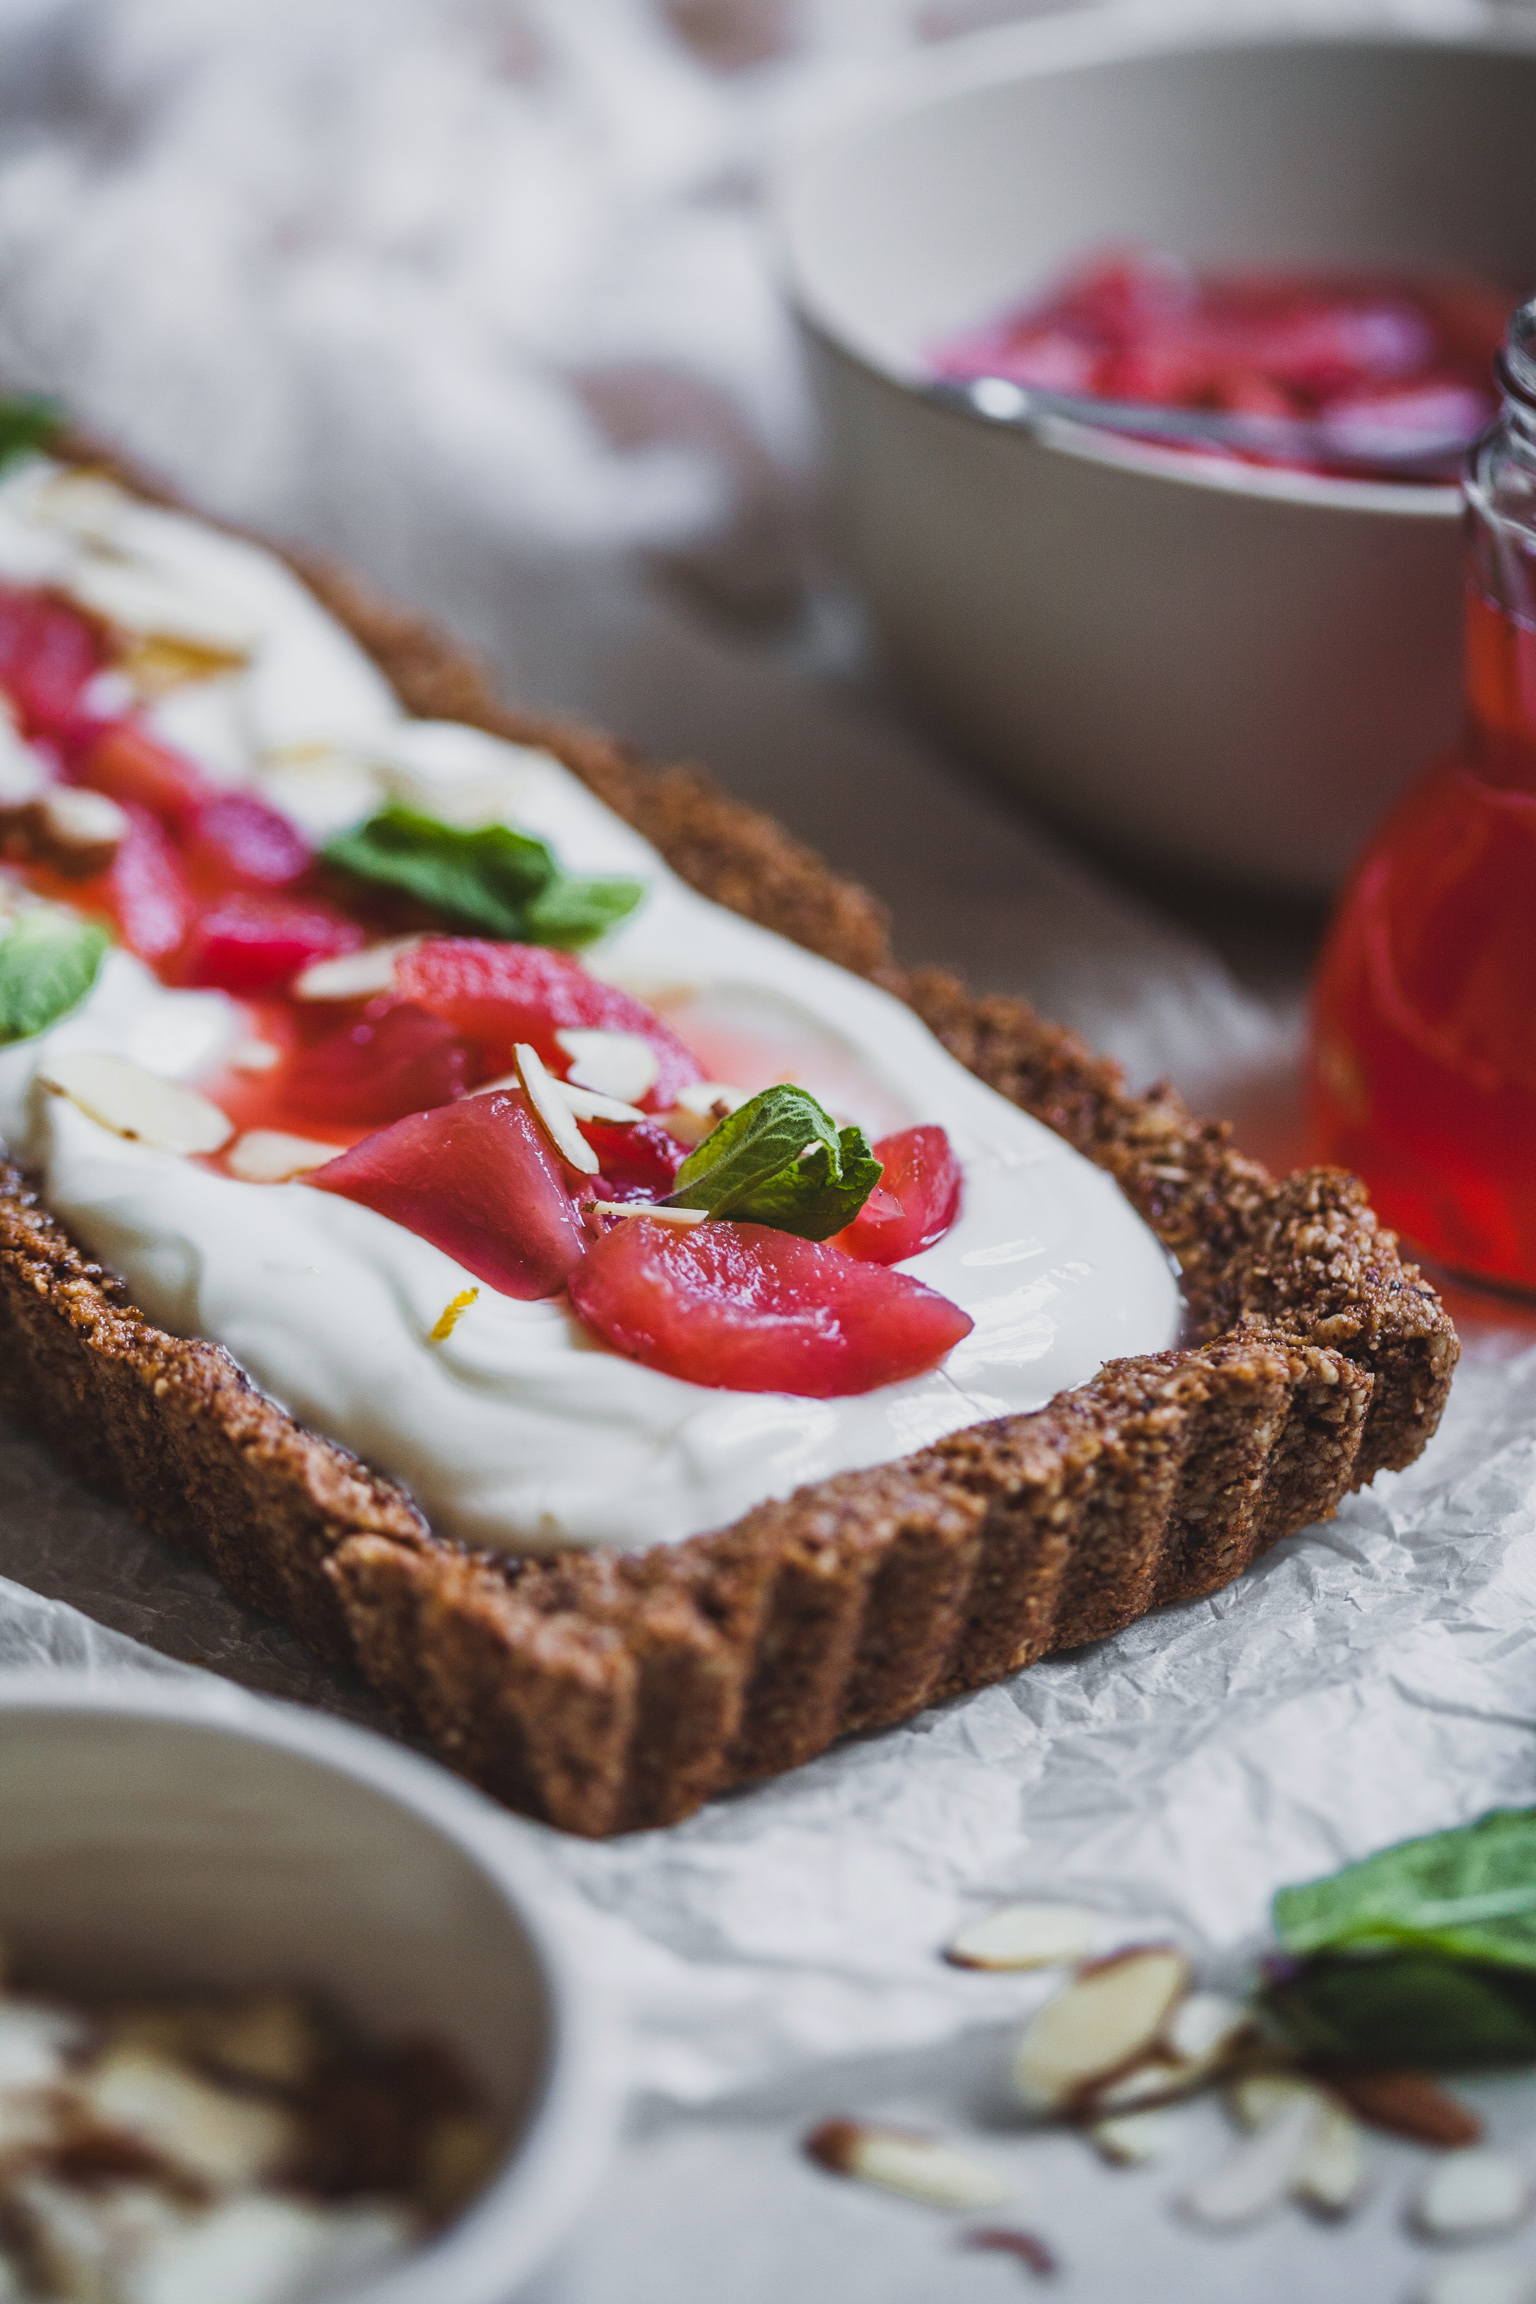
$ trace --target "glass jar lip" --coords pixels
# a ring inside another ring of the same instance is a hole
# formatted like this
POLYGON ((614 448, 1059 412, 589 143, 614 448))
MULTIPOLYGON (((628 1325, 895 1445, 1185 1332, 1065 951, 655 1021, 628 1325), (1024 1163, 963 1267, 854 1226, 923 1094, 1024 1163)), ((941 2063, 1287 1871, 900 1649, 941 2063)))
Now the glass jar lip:
POLYGON ((1536 410, 1536 299, 1531 299, 1519 307, 1511 317, 1505 342, 1495 359, 1495 377, 1503 393, 1524 408, 1536 410))

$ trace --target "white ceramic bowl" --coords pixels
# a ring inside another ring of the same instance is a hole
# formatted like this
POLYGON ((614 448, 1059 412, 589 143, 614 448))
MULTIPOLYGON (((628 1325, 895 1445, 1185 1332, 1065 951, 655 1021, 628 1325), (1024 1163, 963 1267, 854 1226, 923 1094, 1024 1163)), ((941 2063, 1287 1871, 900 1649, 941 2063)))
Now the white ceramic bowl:
POLYGON ((1459 687, 1459 509, 1455 491, 1219 467, 1060 426, 1046 445, 923 400, 924 347, 956 326, 990 314, 1078 253, 1131 240, 1207 262, 1469 268, 1515 287, 1536 283, 1536 28, 1469 5, 1443 35, 1369 20, 1256 24, 1225 10, 1114 7, 940 47, 897 72, 853 118, 823 129, 784 164, 776 209, 783 268, 809 342, 828 428, 839 527, 899 680, 929 722, 1057 815, 1111 844, 1199 869, 1300 890, 1329 887, 1404 781, 1455 732, 1459 687))
POLYGON ((435 2241, 362 2289, 347 2290, 349 2304, 506 2304, 570 2222, 599 2168, 610 2137, 609 2058, 589 2004, 535 1912, 517 1826, 442 1770, 383 1739, 320 1715, 179 1679, 132 1681, 62 1673, 0 1675, 0 1938, 28 1983, 116 1991, 293 1984, 322 1990, 377 2036, 429 2034, 454 2049, 507 2129, 507 2156, 477 2200, 435 2241))

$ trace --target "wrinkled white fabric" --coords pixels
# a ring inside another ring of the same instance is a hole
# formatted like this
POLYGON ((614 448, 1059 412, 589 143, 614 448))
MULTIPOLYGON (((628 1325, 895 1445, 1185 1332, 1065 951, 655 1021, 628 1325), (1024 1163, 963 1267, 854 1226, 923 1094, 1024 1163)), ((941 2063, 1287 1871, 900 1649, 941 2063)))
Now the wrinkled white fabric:
MULTIPOLYGON (((221 0, 0 0, 0 369, 67 390, 82 414, 221 509, 345 556, 486 648, 519 694, 586 710, 659 750, 696 750, 891 901, 906 957, 958 959, 980 983, 1028 992, 1149 1077, 1166 1071, 1262 1151, 1291 1149, 1296 1000, 1273 1009, 1242 994, 1199 942, 1091 873, 882 714, 803 676, 858 667, 857 627, 819 573, 810 418, 764 261, 754 190, 771 141, 887 54, 1028 8, 989 0, 221 0)), ((945 2218, 833 2183, 799 2161, 795 2141, 815 2116, 865 2108, 955 2130, 1020 2184, 1015 2213, 1060 2248, 1069 2296, 1405 2298, 1428 2267, 1402 2226, 1412 2149, 1382 2147, 1373 2202, 1343 2233, 1287 2215, 1236 2241, 1203 2238, 1170 2213, 1170 2197, 1223 2148, 1218 2111, 1197 2111, 1166 2170, 1113 2175, 1074 2138, 1025 2134, 998 2079, 1008 2036, 1043 1985, 946 1968, 935 1951, 963 1916, 1020 1893, 1086 1897, 1135 1932, 1175 1931, 1217 1975, 1237 1976, 1263 1936, 1271 1891, 1385 1842, 1536 1793, 1536 1326, 1474 1308, 1451 1414, 1423 1460, 1285 1545, 1231 1590, 725 1801, 674 1831, 596 1848, 506 1823, 541 1852, 551 1906, 630 2001, 638 2098, 633 2136, 580 2235, 538 2290, 543 2302, 925 2304, 1020 2293, 1016 2265, 961 2252, 945 2218)), ((377 1722, 381 1711, 12 1434, 0 1447, 1 1663, 165 1670, 167 1656, 377 1722)), ((1526 2084, 1481 2090, 1499 2132, 1521 2142, 1534 2122, 1526 2084)))

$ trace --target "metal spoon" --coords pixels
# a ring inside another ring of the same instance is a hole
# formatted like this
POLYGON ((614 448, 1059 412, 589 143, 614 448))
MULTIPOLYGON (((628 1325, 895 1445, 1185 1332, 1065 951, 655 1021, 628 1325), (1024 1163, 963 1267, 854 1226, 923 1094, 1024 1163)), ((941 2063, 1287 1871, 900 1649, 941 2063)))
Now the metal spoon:
POLYGON ((996 376, 962 381, 939 378, 920 387, 935 404, 1041 437, 1046 425, 1060 421, 1155 442, 1245 450, 1356 477, 1376 472, 1385 478, 1454 482, 1475 436, 1463 432, 1405 432, 1344 417, 1322 421, 1146 405, 1039 390, 996 376))

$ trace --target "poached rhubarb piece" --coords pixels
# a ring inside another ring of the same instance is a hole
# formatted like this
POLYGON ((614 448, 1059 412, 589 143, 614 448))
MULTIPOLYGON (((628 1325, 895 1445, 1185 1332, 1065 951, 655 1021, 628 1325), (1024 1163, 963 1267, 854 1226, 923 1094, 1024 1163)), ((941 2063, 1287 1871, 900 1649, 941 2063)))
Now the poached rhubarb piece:
POLYGON ((961 1170, 944 1128, 936 1125, 922 1125, 884 1137, 872 1147, 882 1166, 881 1180, 852 1224, 834 1236, 834 1244, 852 1257, 878 1264, 896 1264, 934 1244, 951 1227, 958 1213, 962 1181, 961 1170))
POLYGON ((688 1149, 653 1119, 634 1123, 583 1122, 580 1132, 600 1161, 603 1196, 613 1201, 654 1200, 668 1196, 688 1149))
POLYGON ((710 1220, 685 1231, 642 1216, 620 1219, 594 1244, 569 1280, 571 1301, 584 1320, 618 1351, 664 1373, 702 1386, 823 1398, 845 1397, 914 1377, 934 1367, 974 1326, 969 1314, 911 1277, 847 1256, 837 1248, 759 1225, 710 1220))
POLYGON ((532 1044, 551 1071, 563 1078, 571 1061, 554 1036, 561 1030, 588 1028, 627 1032, 643 1038, 656 1053, 660 1077, 641 1102, 652 1110, 665 1110, 675 1103, 678 1089, 704 1078, 702 1066, 676 1034, 642 1001, 592 975, 572 956, 545 947, 467 938, 436 937, 406 954, 397 965, 396 982, 403 996, 451 1023, 456 1029, 485 1046, 509 1050, 520 1041, 532 1044))
MULTIPOLYGON (((215 900, 199 917, 187 951, 185 973, 187 982, 250 998, 279 990, 313 962, 342 955, 360 947, 366 941, 361 927, 322 899, 235 890, 215 900)), ((118 900, 127 940, 143 957, 152 957, 134 937, 118 900)))
POLYGON ((466 1093, 473 1051, 444 1020, 406 1002, 373 1002, 361 1021, 341 1026, 294 1058, 280 1086, 282 1101, 297 1117, 324 1124, 378 1126, 448 1104, 466 1093))
POLYGON ((306 1178, 307 1184, 366 1205, 440 1248, 488 1286, 523 1301, 557 1294, 582 1259, 587 1244, 557 1162, 521 1091, 508 1091, 473 1097, 401 1120, 362 1141, 306 1178))
POLYGON ((59 739, 69 732, 82 710, 82 690, 106 661, 106 650, 94 627, 83 616, 47 593, 0 584, 0 683, 14 707, 27 736, 59 739))
POLYGON ((119 845, 107 877, 106 896, 128 948, 149 965, 163 964, 181 950, 195 913, 195 900, 177 850, 156 816, 139 804, 127 804, 128 830, 119 845))

